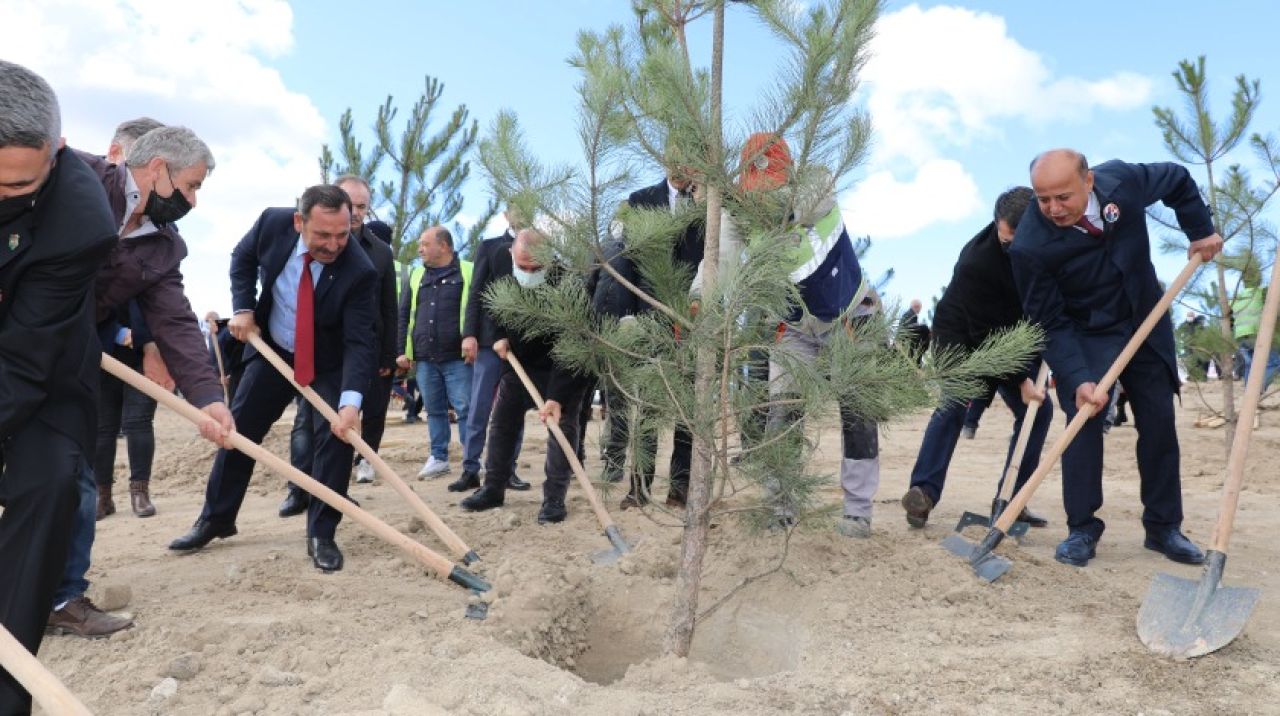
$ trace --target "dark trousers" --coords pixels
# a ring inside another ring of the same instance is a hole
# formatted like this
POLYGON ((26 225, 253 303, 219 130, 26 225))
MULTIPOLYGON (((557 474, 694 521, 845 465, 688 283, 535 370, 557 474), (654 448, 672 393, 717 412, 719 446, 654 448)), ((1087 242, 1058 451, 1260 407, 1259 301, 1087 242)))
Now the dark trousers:
POLYGON ((370 389, 364 396, 362 405, 361 428, 361 437, 375 452, 379 450, 381 442, 385 429, 387 412, 389 407, 392 383, 395 377, 391 374, 385 376, 375 376, 371 378, 370 389))
MULTIPOLYGON (((488 447, 486 454, 484 483, 486 487, 505 491, 520 447, 526 413, 536 407, 519 377, 513 370, 506 369, 500 377, 489 420, 488 447)), ((557 440, 549 434, 545 466, 544 499, 563 499, 567 492, 572 475, 572 469, 557 440)), ((587 386, 583 385, 562 404, 559 426, 575 451, 579 432, 580 408, 587 386)), ((550 370, 529 370, 529 378, 545 397, 550 370)))
MULTIPOLYGON (((658 437, 654 432, 646 431, 639 435, 632 436, 631 407, 622 391, 615 386, 607 390, 606 402, 608 407, 607 435, 604 440, 604 455, 607 475, 620 475, 624 468, 628 444, 634 444, 630 477, 630 494, 647 494, 654 480, 658 437)), ((683 497, 687 492, 692 452, 692 436, 684 426, 678 424, 674 431, 672 452, 669 464, 670 493, 683 497)))
MULTIPOLYGON (((70 546, 73 519, 80 501, 77 482, 81 473, 90 471, 86 458, 75 442, 39 421, 31 419, 3 444, 3 471, 0 475, 0 504, 5 505, 0 517, 0 622, 29 652, 36 653, 42 639, 56 589, 62 577, 70 546)), ((0 668, 0 714, 28 713, 31 707, 30 695, 5 671, 0 668)))
MULTIPOLYGON (((156 407, 155 401, 105 371, 101 371, 98 410, 98 431, 93 466, 94 477, 99 485, 107 486, 113 483, 118 433, 125 433, 130 469, 130 481, 146 481, 150 479, 155 447, 153 424, 156 407)), ((113 356, 135 370, 141 371, 141 359, 136 351, 117 345, 112 352, 113 356)))
POLYGON ((975 431, 979 428, 981 419, 986 410, 990 405, 990 400, 989 399, 976 399, 969 401, 963 423, 963 427, 969 427, 975 431))
MULTIPOLYGON (((259 445, 270 428, 297 394, 288 380, 258 354, 247 362, 231 411, 236 423, 237 431, 259 445)), ((255 461, 239 451, 222 449, 217 453, 206 491, 206 500, 200 518, 219 524, 233 524, 243 501, 255 461)), ((349 483, 352 447, 332 434, 328 421, 312 420, 312 477, 341 495, 346 496, 349 483)), ((308 511, 307 536, 332 539, 342 514, 319 500, 312 500, 308 511)), ((331 371, 317 376, 311 387, 331 405, 337 405, 341 391, 341 371, 331 371)), ((293 355, 280 352, 291 363, 293 355)))
MULTIPOLYGON (((1119 377, 1127 394, 1138 436, 1136 447, 1144 525, 1150 528, 1180 526, 1183 518, 1180 482, 1180 452, 1176 434, 1173 396, 1177 386, 1167 364, 1145 342, 1119 377)), ((1102 535, 1106 523, 1094 516, 1103 503, 1102 479, 1104 410, 1088 421, 1063 454, 1062 464, 1064 504, 1069 530, 1086 532, 1096 539, 1102 535)), ((1102 375, 1119 349, 1081 343, 1093 374, 1102 375)), ((1075 396, 1066 385, 1059 384, 1059 399, 1069 422, 1076 414, 1075 396)))
MULTIPOLYGON (((466 437, 463 441, 464 453, 463 470, 478 470, 487 440, 492 407, 495 399, 498 383, 506 368, 503 362, 490 347, 480 347, 472 367, 472 384, 465 430, 460 426, 459 432, 466 437)), ((508 468, 509 474, 514 472, 516 460, 519 456, 523 435, 523 422, 520 426, 521 433, 515 440, 516 448, 508 468)))
MULTIPOLYGON (((950 463, 968 412, 968 403, 957 401, 934 411, 926 428, 922 444, 912 471, 910 482, 911 487, 920 487, 936 505, 940 500, 950 463)), ((1052 400, 1046 396, 1046 401, 1037 412, 1015 482, 1015 493, 1037 469, 1053 411, 1052 400)), ((1021 399, 1020 386, 1023 381, 1020 377, 999 382, 994 388, 1013 414, 1015 419, 1003 469, 998 477, 1001 481, 1007 469, 1026 413, 1026 406, 1021 399)), ((979 399, 984 405, 989 403, 991 398, 989 394, 979 399)))

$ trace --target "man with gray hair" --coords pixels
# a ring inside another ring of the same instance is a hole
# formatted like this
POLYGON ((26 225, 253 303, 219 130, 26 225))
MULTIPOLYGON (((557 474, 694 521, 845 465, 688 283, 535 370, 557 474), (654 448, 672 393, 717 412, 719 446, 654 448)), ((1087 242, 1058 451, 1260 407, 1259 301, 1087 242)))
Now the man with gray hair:
POLYGON ((106 160, 112 164, 121 164, 125 162, 134 143, 144 135, 153 130, 166 126, 162 123, 149 117, 145 116, 122 122, 115 130, 106 155, 106 160))
MULTIPOLYGON (((100 268, 95 282, 95 313, 101 345, 113 345, 129 320, 119 312, 135 300, 151 337, 134 339, 141 345, 143 374, 169 391, 177 385, 186 399, 209 416, 201 426, 202 436, 221 444, 234 425, 215 368, 207 362, 204 339, 184 291, 180 264, 188 250, 173 224, 195 206, 197 193, 215 164, 208 146, 189 129, 182 127, 160 127, 137 139, 123 165, 110 165, 101 158, 81 152, 77 154, 96 173, 107 196, 120 238, 100 268)), ((110 499, 111 475, 94 475, 90 469, 87 485, 81 484, 81 505, 75 521, 71 552, 64 578, 54 597, 47 624, 51 631, 98 638, 130 626, 132 621, 101 612, 86 596, 99 495, 110 499)), ((100 393, 115 395, 122 391, 118 378, 100 371, 100 393)))
MULTIPOLYGON (((115 225, 100 183, 74 152, 64 149, 57 98, 45 80, 23 67, 0 59, 0 447, 0 566, 0 624, 34 654, 40 645, 51 600, 69 553, 71 524, 78 500, 77 481, 89 468, 85 456, 93 451, 98 343, 93 334, 92 278, 116 239, 115 225)), ((0 714, 29 713, 32 698, 7 671, 0 669, 0 714)))

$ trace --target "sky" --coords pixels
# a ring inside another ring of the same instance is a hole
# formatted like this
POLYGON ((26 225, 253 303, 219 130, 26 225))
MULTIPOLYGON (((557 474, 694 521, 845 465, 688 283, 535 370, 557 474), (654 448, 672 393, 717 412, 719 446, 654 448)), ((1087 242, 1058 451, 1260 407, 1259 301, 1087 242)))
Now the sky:
MULTIPOLYGON (((182 266, 195 313, 230 311, 227 264, 231 250, 264 207, 290 205, 305 186, 319 182, 319 148, 338 141, 338 119, 349 106, 367 144, 378 106, 391 94, 405 114, 430 74, 445 84, 438 121, 464 103, 484 133, 498 110, 511 109, 520 119, 532 150, 547 162, 581 163, 573 129, 577 72, 566 64, 579 29, 600 30, 631 19, 628 0, 374 0, 366 2, 259 0, 3 0, 0 9, 6 40, 0 56, 40 72, 59 93, 68 144, 104 154, 116 123, 142 114, 190 127, 209 143, 218 163, 181 228, 191 253, 182 266)), ((1269 0, 1041 3, 991 0, 945 3, 888 1, 855 100, 870 113, 875 131, 868 161, 848 177, 840 201, 850 233, 873 238, 864 268, 872 277, 894 268, 887 295, 904 303, 917 296, 928 304, 948 280, 960 247, 988 223, 997 194, 1027 180, 1027 163, 1039 150, 1075 146, 1096 163, 1113 157, 1137 162, 1171 160, 1153 123, 1152 106, 1184 107, 1171 75, 1180 60, 1207 55, 1213 112, 1225 115, 1236 74, 1263 81, 1262 101, 1251 130, 1280 135, 1280 102, 1268 93, 1280 76, 1274 45, 1280 5, 1269 0)), ((731 6, 726 26, 726 115, 733 128, 744 133, 754 96, 771 81, 781 50, 742 6, 731 6)), ((490 194, 474 165, 459 222, 468 225, 482 212, 490 194)), ((709 61, 708 21, 693 36, 696 63, 709 61)), ((1175 276, 1184 259, 1166 255, 1155 260, 1162 278, 1175 276)), ((1223 161, 1257 167, 1251 153, 1242 148, 1223 161)), ((663 176, 657 166, 635 188, 652 184, 663 176)))

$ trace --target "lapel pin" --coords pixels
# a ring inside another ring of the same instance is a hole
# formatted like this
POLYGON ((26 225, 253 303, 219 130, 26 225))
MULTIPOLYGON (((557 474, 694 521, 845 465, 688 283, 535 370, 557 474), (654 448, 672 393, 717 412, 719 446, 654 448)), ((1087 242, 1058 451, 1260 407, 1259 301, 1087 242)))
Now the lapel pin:
POLYGON ((15 233, 10 235, 8 239, 8 246, 10 250, 16 250, 20 242, 20 238, 18 234, 15 233))
POLYGON ((1110 224, 1113 224, 1117 222, 1120 216, 1120 208, 1114 203, 1108 203, 1103 209, 1102 214, 1105 221, 1110 224))

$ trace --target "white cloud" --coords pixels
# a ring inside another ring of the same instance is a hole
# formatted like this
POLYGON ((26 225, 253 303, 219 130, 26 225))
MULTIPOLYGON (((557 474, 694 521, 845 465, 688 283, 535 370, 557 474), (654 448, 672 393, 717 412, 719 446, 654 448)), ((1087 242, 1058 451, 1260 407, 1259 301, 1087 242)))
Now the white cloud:
POLYGON ((981 209, 978 187, 970 174, 955 160, 931 159, 924 162, 909 180, 899 180, 888 169, 872 173, 859 182, 842 200, 841 209, 851 235, 869 235, 874 239, 898 238, 911 235, 932 224, 960 220, 981 209))
POLYGON ((116 123, 140 115, 190 127, 210 145, 218 165, 199 194, 197 206, 180 225, 192 253, 182 266, 189 296, 198 315, 212 308, 225 313, 230 307, 227 268, 231 249, 265 206, 289 205, 304 187, 319 180, 317 158, 327 125, 310 99, 288 88, 278 72, 265 61, 292 49, 292 10, 285 0, 208 0, 198 3, 177 3, 166 0, 5 0, 0 11, 0 26, 7 28, 4 58, 26 65, 47 79, 59 95, 67 144, 93 152, 104 152, 116 123))
POLYGON ((1149 104, 1153 84, 1149 78, 1123 71, 1100 79, 1056 75, 1044 58, 1009 35, 1004 19, 994 14, 941 5, 927 10, 912 5, 883 16, 878 22, 858 97, 871 114, 875 134, 866 177, 841 199, 851 229, 880 238, 904 237, 937 223, 961 220, 983 209, 974 176, 947 155, 978 142, 1000 140, 1004 129, 1015 123, 1083 122, 1096 110, 1124 110, 1149 104))

